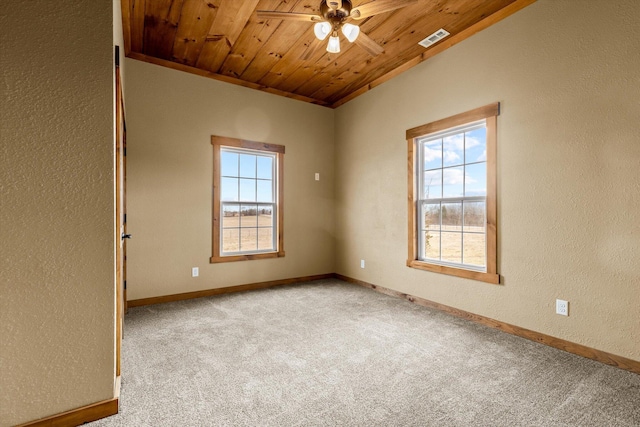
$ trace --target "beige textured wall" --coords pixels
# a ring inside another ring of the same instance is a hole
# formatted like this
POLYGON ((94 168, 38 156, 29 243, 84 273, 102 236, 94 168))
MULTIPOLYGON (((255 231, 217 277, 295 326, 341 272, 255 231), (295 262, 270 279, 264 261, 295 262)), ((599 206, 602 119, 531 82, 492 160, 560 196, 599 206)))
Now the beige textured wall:
POLYGON ((640 3, 635 0, 598 1, 542 0, 336 110, 336 207, 337 269, 339 273, 640 361, 640 102, 640 3), (502 102, 502 113, 498 119, 498 151, 499 269, 505 284, 498 286, 406 268, 406 129, 497 101, 502 102), (554 314, 555 298, 570 300, 570 318, 554 314), (358 268, 361 257, 367 261, 365 270, 358 268))
MULTIPOLYGON (((115 45, 120 47, 119 51, 120 53, 119 57, 120 61, 119 61, 121 72, 123 92, 124 92, 124 69, 125 47, 122 21, 121 0, 113 0, 113 44, 115 50, 115 45)), ((114 120, 115 118, 115 103, 114 105, 114 120)))
POLYGON ((127 211, 128 231, 134 235, 127 245, 127 295, 129 300, 258 282, 334 272, 334 220, 333 157, 334 111, 324 108, 133 60, 126 59, 127 157, 127 211), (217 264, 211 264, 212 157, 211 134, 278 144, 286 146, 284 193, 285 200, 284 227, 286 256, 282 258, 217 264), (191 267, 200 267, 200 277, 191 278, 191 267), (314 172, 320 172, 321 181, 314 181, 314 172))
POLYGON ((65 1, 53 3, 41 1, 28 2, 14 0, 2 3, 1 33, 2 102, 0 106, 1 140, 0 173, 0 258, 1 262, 0 303, 0 425, 7 426, 59 413, 113 397, 114 367, 113 177, 112 166, 113 128, 112 99, 112 5, 108 2, 65 1))

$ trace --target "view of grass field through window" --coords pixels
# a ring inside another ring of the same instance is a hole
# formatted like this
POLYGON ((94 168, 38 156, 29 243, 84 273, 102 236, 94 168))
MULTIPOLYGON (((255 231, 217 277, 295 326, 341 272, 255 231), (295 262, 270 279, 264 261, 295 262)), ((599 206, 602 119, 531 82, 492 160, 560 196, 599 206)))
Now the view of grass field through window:
POLYGON ((275 189, 274 185, 275 167, 275 155, 239 150, 222 148, 221 153, 221 199, 222 221, 221 245, 223 253, 255 253, 275 250, 275 241, 274 237, 275 223, 274 211, 275 205, 275 189))
POLYGON ((238 209, 229 205, 228 210, 224 211, 222 223, 223 231, 222 237, 223 243, 223 252, 229 252, 274 250, 273 241, 273 217, 270 210, 266 209, 261 209, 258 215, 255 214, 256 208, 245 211, 240 215, 238 209))
POLYGON ((420 163, 422 167, 421 179, 419 183, 421 199, 419 202, 420 250, 419 258, 423 260, 480 267, 486 267, 486 129, 483 124, 475 124, 456 132, 445 134, 439 137, 429 136, 420 141, 420 163))

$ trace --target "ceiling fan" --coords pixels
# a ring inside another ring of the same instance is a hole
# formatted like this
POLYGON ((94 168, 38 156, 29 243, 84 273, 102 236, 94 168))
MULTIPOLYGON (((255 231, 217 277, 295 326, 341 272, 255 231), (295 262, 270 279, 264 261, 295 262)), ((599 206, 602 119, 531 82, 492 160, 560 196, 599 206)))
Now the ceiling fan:
POLYGON ((319 40, 323 40, 330 35, 326 51, 333 53, 340 53, 340 41, 338 35, 339 29, 349 42, 355 42, 373 56, 380 55, 385 49, 361 31, 359 26, 346 22, 351 19, 361 20, 377 14, 386 12, 405 7, 418 0, 374 0, 354 8, 350 0, 320 0, 319 15, 293 12, 258 10, 257 17, 263 19, 282 19, 315 22, 314 33, 319 40))

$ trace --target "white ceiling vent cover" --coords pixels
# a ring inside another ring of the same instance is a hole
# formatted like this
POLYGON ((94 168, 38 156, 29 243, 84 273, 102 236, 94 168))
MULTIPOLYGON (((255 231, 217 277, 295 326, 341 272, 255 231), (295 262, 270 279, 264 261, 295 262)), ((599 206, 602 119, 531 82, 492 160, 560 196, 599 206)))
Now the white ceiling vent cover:
POLYGON ((426 48, 436 43, 442 39, 450 35, 450 33, 445 30, 441 28, 435 32, 418 43, 420 45, 426 48))

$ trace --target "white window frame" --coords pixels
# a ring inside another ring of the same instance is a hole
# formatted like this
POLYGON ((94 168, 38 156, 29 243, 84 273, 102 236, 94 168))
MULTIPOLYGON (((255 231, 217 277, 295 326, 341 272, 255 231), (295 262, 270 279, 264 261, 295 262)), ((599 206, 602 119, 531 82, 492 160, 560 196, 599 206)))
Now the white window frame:
MULTIPOLYGON (((464 218, 464 202, 484 202, 486 207, 486 196, 467 196, 432 198, 425 198, 425 171, 422 165, 424 161, 424 149, 426 143, 451 136, 462 134, 481 128, 486 128, 486 119, 427 135, 416 140, 417 149, 416 164, 416 184, 418 196, 417 200, 416 219, 418 242, 418 248, 425 248, 425 231, 422 227, 421 218, 424 218, 425 205, 449 203, 462 203, 462 222, 464 218)), ((482 233, 470 232, 461 230, 461 262, 459 263, 426 257, 422 255, 422 250, 418 251, 417 260, 441 265, 477 271, 486 272, 487 259, 486 240, 486 223, 482 233), (485 262, 483 266, 464 263, 464 234, 483 234, 485 242, 485 262)), ((471 162, 467 163, 465 158, 461 164, 453 166, 443 166, 439 168, 441 175, 441 182, 444 182, 444 172, 446 168, 471 165, 483 162, 471 162)), ((441 229, 439 247, 442 248, 442 233, 448 233, 441 229)), ((465 188, 465 182, 466 174, 463 174, 463 188, 465 188)), ((442 223, 442 213, 440 213, 440 226, 442 223)), ((462 151, 466 157, 466 150, 462 151)))
MULTIPOLYGON (((259 209, 266 206, 270 208, 272 213, 271 216, 272 241, 271 248, 266 249, 246 250, 242 250, 240 241, 240 251, 230 252, 224 251, 224 233, 220 233, 220 256, 223 257, 233 256, 276 252, 277 246, 277 219, 278 215, 277 196, 277 165, 278 159, 276 153, 258 150, 235 148, 221 145, 220 150, 221 154, 225 152, 229 153, 246 154, 256 156, 268 157, 272 159, 271 182, 272 199, 271 202, 260 202, 248 200, 228 201, 220 199, 220 218, 222 218, 222 230, 224 231, 224 217, 225 207, 230 206, 238 206, 238 210, 241 214, 243 205, 255 206, 259 209)), ((221 178, 229 177, 232 178, 240 178, 240 176, 226 176, 221 174, 221 178)), ((242 178, 256 181, 256 188, 259 178, 242 178)), ((258 236, 259 225, 256 223, 256 236, 258 236)), ((249 228, 237 226, 239 230, 249 228)))

